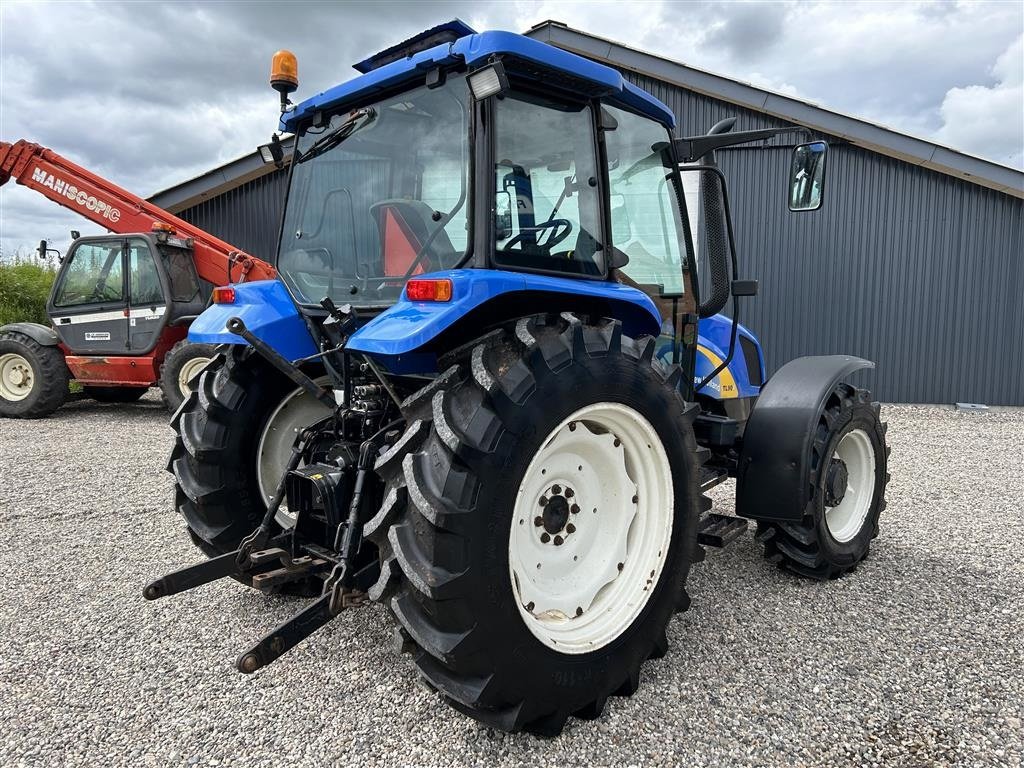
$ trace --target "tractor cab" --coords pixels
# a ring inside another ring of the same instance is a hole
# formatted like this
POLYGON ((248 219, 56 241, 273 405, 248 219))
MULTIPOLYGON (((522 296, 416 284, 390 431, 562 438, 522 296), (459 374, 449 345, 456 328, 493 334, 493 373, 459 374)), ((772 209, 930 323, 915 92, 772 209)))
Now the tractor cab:
MULTIPOLYGON (((293 299, 305 315, 323 316, 322 299, 351 306, 369 318, 405 299, 409 279, 457 270, 480 280, 495 276, 524 275, 515 300, 524 313, 552 306, 557 291, 577 302, 581 282, 595 289, 610 282, 624 288, 620 311, 662 340, 658 352, 689 368, 683 327, 695 324, 698 302, 691 237, 682 206, 682 188, 671 136, 675 118, 663 103, 627 83, 613 70, 590 62, 587 71, 571 73, 581 59, 520 36, 498 32, 476 34, 456 22, 356 65, 364 75, 285 111, 281 128, 296 134, 277 267, 293 299)), ((477 323, 461 320, 468 333, 477 323)))
POLYGON ((155 348, 165 327, 184 324, 203 311, 206 303, 194 265, 190 242, 162 229, 147 233, 79 238, 72 245, 62 262, 47 304, 48 315, 62 343, 73 355, 145 355, 155 348))

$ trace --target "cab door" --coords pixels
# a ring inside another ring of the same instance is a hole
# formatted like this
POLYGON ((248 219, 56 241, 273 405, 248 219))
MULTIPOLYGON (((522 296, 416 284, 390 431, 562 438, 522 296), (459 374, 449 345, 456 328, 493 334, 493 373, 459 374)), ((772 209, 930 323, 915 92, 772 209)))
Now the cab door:
POLYGON ((697 307, 690 265, 694 263, 685 234, 683 214, 673 186, 675 175, 672 161, 664 151, 669 145, 670 137, 665 127, 639 115, 606 105, 601 109, 606 117, 603 136, 608 165, 612 243, 629 261, 617 271, 616 279, 648 294, 662 315, 662 330, 657 343, 656 354, 665 361, 682 365, 685 371, 691 370, 692 334, 687 334, 686 328, 694 329, 697 307))
POLYGON ((144 354, 153 348, 167 320, 168 303, 165 289, 151 245, 145 238, 130 238, 127 242, 128 281, 129 285, 128 326, 128 345, 132 355, 144 354))
POLYGON ((49 302, 48 311, 55 329, 61 340, 75 355, 95 355, 126 354, 128 347, 127 282, 125 265, 127 241, 120 238, 104 238, 92 240, 79 240, 64 261, 49 302))

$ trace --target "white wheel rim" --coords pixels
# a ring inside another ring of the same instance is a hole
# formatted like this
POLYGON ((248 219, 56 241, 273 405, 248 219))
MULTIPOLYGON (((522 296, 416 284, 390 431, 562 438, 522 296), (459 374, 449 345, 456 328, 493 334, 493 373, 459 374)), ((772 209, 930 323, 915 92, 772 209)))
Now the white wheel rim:
POLYGON ((31 365, 27 359, 16 353, 7 353, 0 356, 0 394, 7 401, 20 401, 26 398, 31 393, 35 383, 35 375, 31 365))
POLYGON ((619 637, 641 613, 659 582, 671 540, 674 501, 672 475, 667 453, 652 425, 634 409, 618 403, 603 402, 576 411, 550 433, 527 468, 516 497, 509 541, 509 568, 514 598, 525 625, 542 643, 565 654, 581 654, 599 649, 619 637), (560 533, 552 533, 568 506, 570 511, 560 533))
MULTIPOLYGON (((257 449, 257 478, 264 503, 269 506, 291 457, 291 449, 299 433, 308 426, 330 414, 331 410, 302 390, 297 389, 286 397, 271 414, 262 432, 257 449)), ((288 510, 286 503, 282 502, 275 517, 276 522, 285 529, 295 526, 295 515, 288 510)), ((327 377, 320 377, 315 383, 322 385, 328 382, 327 377)))
POLYGON ((188 360, 184 363, 179 371, 178 380, 178 385, 181 392, 182 396, 187 398, 191 392, 191 388, 188 383, 209 363, 211 358, 201 357, 196 357, 188 360))
POLYGON ((848 477, 845 493, 837 505, 825 508, 825 520, 830 535, 838 542, 843 543, 851 540, 860 532, 870 509, 873 498, 875 482, 875 458, 874 449, 869 436, 864 430, 856 429, 844 435, 837 446, 832 458, 841 460, 846 466, 848 477))

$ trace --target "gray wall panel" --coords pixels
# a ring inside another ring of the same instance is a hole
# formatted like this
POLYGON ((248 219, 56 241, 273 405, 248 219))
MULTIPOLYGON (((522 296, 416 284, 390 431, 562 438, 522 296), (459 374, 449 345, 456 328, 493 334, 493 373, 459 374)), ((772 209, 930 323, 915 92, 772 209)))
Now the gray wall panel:
POLYGON ((287 171, 275 171, 182 211, 178 215, 187 221, 206 230, 238 248, 267 261, 273 262, 276 257, 278 237, 287 185, 287 171))
MULTIPOLYGON (((830 150, 824 205, 819 212, 794 214, 787 210, 785 191, 790 149, 735 149, 719 152, 720 164, 729 180, 741 275, 760 279, 760 296, 742 301, 740 318, 763 342, 770 372, 791 358, 806 354, 853 353, 876 361, 879 369, 869 377, 876 396, 889 402, 971 402, 1024 405, 1024 258, 1021 199, 835 140, 830 150)), ((667 103, 677 115, 680 135, 700 134, 725 116, 738 115, 737 130, 785 125, 776 119, 626 71, 626 77, 667 103)), ((791 137, 779 137, 772 144, 790 143, 791 137)))

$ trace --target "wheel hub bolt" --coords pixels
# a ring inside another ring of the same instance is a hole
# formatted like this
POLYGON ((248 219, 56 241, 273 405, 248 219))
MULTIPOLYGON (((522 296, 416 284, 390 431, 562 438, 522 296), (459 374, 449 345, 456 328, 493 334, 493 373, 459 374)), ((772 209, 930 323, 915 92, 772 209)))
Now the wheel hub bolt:
POLYGON ((556 484, 552 486, 551 491, 553 494, 557 495, 561 494, 562 490, 561 486, 556 484))
POLYGON ((576 529, 574 525, 570 523, 566 527, 566 531, 569 535, 570 534, 574 533, 576 529))
POLYGON ((534 521, 535 527, 539 527, 543 526, 544 521, 542 516, 537 516, 534 521))
POLYGON ((557 535, 554 538, 554 543, 556 546, 560 546, 563 542, 564 540, 561 536, 557 535))
POLYGON ((551 539, 550 535, 546 532, 542 533, 540 538, 542 543, 548 543, 551 539))
POLYGON ((539 502, 540 506, 544 507, 548 505, 548 500, 546 496, 541 496, 539 502))
POLYGON ((564 494, 566 498, 573 498, 575 494, 573 489, 571 488, 566 488, 564 494))

